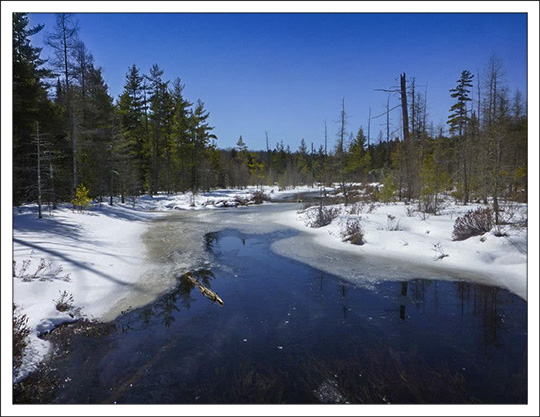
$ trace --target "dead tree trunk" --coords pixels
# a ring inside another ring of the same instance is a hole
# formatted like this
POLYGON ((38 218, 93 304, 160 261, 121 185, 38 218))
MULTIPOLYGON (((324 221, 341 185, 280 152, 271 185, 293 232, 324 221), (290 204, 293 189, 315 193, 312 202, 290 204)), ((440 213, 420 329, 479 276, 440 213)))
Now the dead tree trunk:
POLYGON ((409 129, 408 109, 407 102, 406 79, 405 73, 400 75, 401 101, 403 125, 403 139, 404 141, 406 165, 405 164, 406 172, 405 172, 407 187, 407 199, 409 202, 412 198, 413 192, 413 185, 412 164, 412 153, 409 129))

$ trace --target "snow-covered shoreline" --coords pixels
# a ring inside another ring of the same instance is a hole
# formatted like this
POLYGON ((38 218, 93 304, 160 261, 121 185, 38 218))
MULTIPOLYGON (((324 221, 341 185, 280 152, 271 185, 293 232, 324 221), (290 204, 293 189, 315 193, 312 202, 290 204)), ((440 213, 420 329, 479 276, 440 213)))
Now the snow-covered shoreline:
MULTIPOLYGON (((83 213, 73 212, 67 203, 51 213, 44 209, 43 219, 37 219, 37 207, 30 205, 13 209, 13 254, 15 263, 13 285, 13 301, 18 307, 18 313, 26 314, 31 332, 29 346, 21 369, 15 380, 23 379, 46 357, 51 345, 38 336, 63 323, 75 320, 81 314, 87 318, 103 319, 112 307, 130 291, 137 289, 139 280, 152 261, 148 258, 142 238, 152 219, 165 215, 172 210, 211 210, 249 200, 255 191, 254 187, 242 190, 218 190, 193 196, 189 194, 147 196, 122 204, 116 200, 114 205, 93 203, 91 208, 83 213), (63 312, 56 311, 55 303, 64 291, 73 296, 73 309, 63 312), (42 258, 50 265, 33 278, 42 258), (30 260, 25 271, 20 272, 24 262, 30 260)), ((376 205, 368 211, 351 215, 361 217, 366 239, 365 245, 357 246, 342 241, 340 230, 344 221, 351 216, 346 210, 328 226, 316 229, 306 227, 302 214, 293 209, 286 210, 273 220, 308 234, 320 245, 370 256, 383 256, 432 267, 482 273, 486 278, 486 283, 504 287, 523 298, 527 299, 527 239, 526 230, 511 229, 508 237, 497 237, 490 233, 458 242, 451 241, 452 228, 456 217, 474 206, 448 206, 441 216, 406 216, 407 207, 402 204, 376 205), (401 223, 398 231, 386 231, 389 214, 401 223), (438 243, 449 257, 434 261, 436 253, 432 249, 438 243)), ((318 190, 305 187, 279 192, 276 187, 264 187, 264 191, 276 200, 318 190)))
POLYGON ((340 210, 341 214, 328 225, 320 228, 311 228, 306 225, 306 211, 289 211, 283 214, 279 221, 283 224, 312 235, 317 243, 323 246, 368 256, 389 258, 437 269, 476 274, 484 284, 500 286, 527 300, 527 229, 506 226, 501 229, 509 236, 497 237, 493 230, 481 236, 475 236, 462 241, 452 241, 452 232, 456 218, 482 205, 448 205, 440 215, 407 214, 411 207, 402 203, 384 204, 378 203, 361 205, 358 213, 350 214, 351 207, 345 208, 342 204, 330 206, 340 210), (354 245, 343 241, 341 231, 347 219, 359 218, 364 233, 365 243, 361 245, 354 245), (447 256, 439 258, 442 253, 447 256))

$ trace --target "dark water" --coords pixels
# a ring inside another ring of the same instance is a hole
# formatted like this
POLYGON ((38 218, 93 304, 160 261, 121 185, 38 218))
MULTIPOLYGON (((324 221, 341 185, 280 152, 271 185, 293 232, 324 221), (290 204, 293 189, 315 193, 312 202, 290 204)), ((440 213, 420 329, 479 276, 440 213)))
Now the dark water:
POLYGON ((224 308, 210 301, 184 279, 178 277, 177 288, 150 305, 127 313, 117 319, 111 331, 104 335, 75 335, 58 351, 69 351, 54 362, 55 381, 61 381, 50 400, 56 403, 234 403, 527 403, 527 302, 502 289, 461 282, 426 280, 381 283, 372 290, 354 287, 336 277, 275 254, 268 248, 274 239, 288 236, 288 231, 246 236, 232 229, 206 235, 207 250, 211 251, 220 267, 195 272, 199 281, 219 294, 224 302, 224 308))

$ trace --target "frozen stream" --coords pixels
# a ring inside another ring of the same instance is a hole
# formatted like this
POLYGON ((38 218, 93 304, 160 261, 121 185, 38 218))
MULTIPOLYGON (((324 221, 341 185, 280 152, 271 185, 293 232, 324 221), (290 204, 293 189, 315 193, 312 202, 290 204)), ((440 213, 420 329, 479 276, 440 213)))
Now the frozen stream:
MULTIPOLYGON (((148 290, 131 294, 111 309, 110 317, 133 306, 110 323, 105 331, 86 334, 73 331, 66 337, 56 336, 57 354, 53 365, 40 376, 59 383, 39 401, 59 403, 346 403, 527 403, 527 303, 504 289, 480 285, 481 280, 380 259, 363 259, 349 253, 320 248, 305 235, 277 224, 281 212, 296 206, 281 204, 243 209, 176 212, 155 221, 145 237, 151 266, 140 283, 148 290), (216 292, 225 302, 223 307, 211 302, 181 276, 190 271, 201 283, 216 292)), ((18 402, 33 402, 21 395, 18 402)))

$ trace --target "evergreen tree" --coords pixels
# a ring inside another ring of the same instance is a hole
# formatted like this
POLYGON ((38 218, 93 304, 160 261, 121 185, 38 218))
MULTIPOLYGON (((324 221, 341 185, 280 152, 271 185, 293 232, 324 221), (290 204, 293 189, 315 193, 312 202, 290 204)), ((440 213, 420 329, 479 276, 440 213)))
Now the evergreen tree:
POLYGON ((122 147, 124 152, 131 161, 130 168, 125 173, 130 195, 136 195, 142 190, 149 173, 149 151, 146 132, 147 132, 146 125, 143 83, 144 78, 140 73, 138 69, 134 63, 129 69, 126 75, 123 91, 118 100, 117 108, 119 119, 119 126, 122 138, 122 147))
POLYGON ((150 178, 150 189, 152 194, 157 193, 160 187, 160 172, 164 148, 167 141, 166 134, 166 129, 169 119, 172 114, 172 100, 168 91, 167 82, 162 79, 164 71, 156 64, 151 67, 149 76, 147 78, 150 84, 149 87, 150 98, 149 96, 150 110, 149 118, 150 144, 150 161, 151 159, 150 169, 151 173, 150 178))
POLYGON ((349 148, 349 153, 347 159, 346 172, 353 178, 358 181, 364 181, 367 179, 367 175, 370 169, 371 159, 369 152, 367 152, 366 148, 367 139, 362 128, 360 128, 357 133, 349 148))
POLYGON ((77 150, 76 129, 77 123, 75 115, 74 105, 71 85, 75 74, 73 61, 71 57, 78 44, 78 26, 77 22, 72 14, 64 13, 56 14, 56 24, 55 31, 47 36, 47 44, 54 50, 55 56, 53 63, 56 67, 64 75, 64 83, 63 88, 65 99, 65 104, 67 109, 69 126, 66 126, 71 141, 72 175, 73 180, 72 185, 74 194, 78 183, 77 160, 77 150))
POLYGON ((200 176, 201 168, 200 166, 201 162, 205 160, 206 150, 213 147, 213 140, 218 138, 213 134, 211 132, 214 128, 209 125, 208 120, 210 114, 204 107, 204 102, 198 98, 195 108, 191 113, 190 124, 191 129, 190 130, 193 143, 192 176, 192 187, 194 191, 198 191, 201 185, 200 180, 200 176))
POLYGON ((457 82, 458 84, 456 88, 450 90, 452 98, 457 99, 456 103, 452 105, 450 109, 451 113, 447 122, 450 126, 450 133, 453 134, 457 133, 459 137, 462 137, 465 131, 465 128, 469 119, 467 109, 467 102, 472 101, 469 96, 470 90, 474 76, 469 70, 463 70, 460 78, 457 82))
POLYGON ((113 124, 115 110, 113 104, 113 100, 108 93, 108 88, 103 78, 101 68, 96 68, 92 65, 88 68, 87 81, 86 114, 86 120, 80 122, 79 134, 80 150, 78 157, 81 178, 95 195, 102 197, 108 194, 112 204, 112 197, 115 193, 114 186, 115 179, 110 176, 119 176, 115 162, 117 148, 115 144, 115 139, 113 124))
POLYGON ((192 103, 186 100, 183 94, 184 86, 178 77, 173 82, 173 86, 171 94, 173 102, 172 131, 173 149, 174 159, 173 163, 175 174, 175 180, 176 188, 180 189, 184 192, 191 187, 190 180, 191 171, 189 168, 191 161, 191 155, 193 148, 191 141, 190 122, 191 109, 192 103))
POLYGON ((460 144, 459 149, 460 169, 463 191, 463 203, 467 204, 469 200, 469 187, 471 166, 470 159, 470 143, 469 136, 466 131, 467 125, 470 120, 468 116, 467 106, 467 102, 471 101, 469 95, 472 84, 473 75, 467 69, 462 72, 456 88, 450 90, 452 98, 458 101, 450 108, 451 114, 447 122, 450 126, 450 133, 455 135, 457 132, 457 139, 460 144))
MULTIPOLYGON (((29 21, 26 13, 13 13, 13 197, 16 204, 37 200, 37 189, 35 179, 35 171, 37 167, 37 153, 35 141, 36 123, 40 125, 40 138, 42 149, 49 149, 53 146, 54 134, 54 126, 58 122, 56 106, 48 100, 44 79, 50 75, 49 71, 42 66, 46 62, 40 58, 41 48, 37 48, 31 45, 30 37, 40 32, 44 26, 28 27, 29 21)), ((44 162, 51 168, 54 160, 50 159, 44 162)), ((61 150, 61 145, 56 147, 61 150)))

